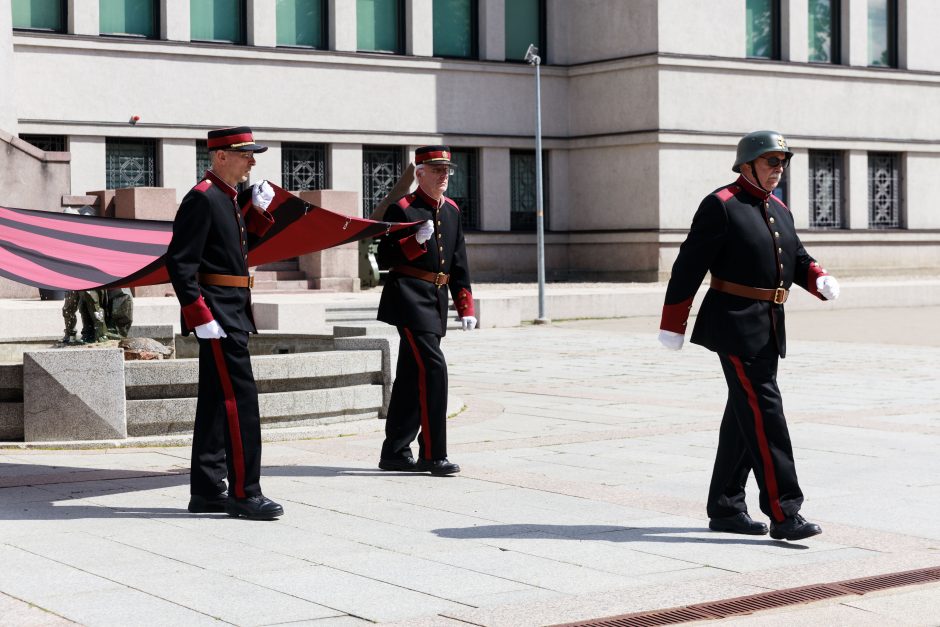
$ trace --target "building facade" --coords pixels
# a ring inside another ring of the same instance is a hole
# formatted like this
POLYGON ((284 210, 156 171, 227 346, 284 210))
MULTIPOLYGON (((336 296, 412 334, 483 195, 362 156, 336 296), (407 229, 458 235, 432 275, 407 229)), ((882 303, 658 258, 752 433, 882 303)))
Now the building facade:
POLYGON ((293 190, 325 188, 358 192, 367 215, 421 144, 449 143, 461 164, 449 193, 462 205, 475 278, 523 280, 535 278, 535 71, 522 60, 529 42, 539 46, 548 276, 651 281, 665 276, 703 195, 731 180, 735 145, 741 134, 766 127, 784 132, 795 152, 782 193, 808 246, 836 275, 926 272, 940 269, 940 213, 930 207, 930 183, 940 164, 940 125, 933 114, 940 102, 940 4, 930 0, 336 0, 0 0, 0 81, 15 88, 0 93, 0 128, 47 151, 71 153, 69 194, 134 185, 172 187, 180 198, 206 167, 204 140, 208 128, 242 124, 252 126, 257 140, 270 146, 252 173, 293 190))

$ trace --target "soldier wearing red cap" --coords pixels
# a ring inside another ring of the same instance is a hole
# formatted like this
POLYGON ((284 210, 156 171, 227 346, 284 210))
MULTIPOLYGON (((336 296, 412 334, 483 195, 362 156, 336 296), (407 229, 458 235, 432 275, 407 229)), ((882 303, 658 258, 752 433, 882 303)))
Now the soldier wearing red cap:
POLYGON ((260 486, 261 437, 258 398, 248 350, 248 334, 257 332, 250 309, 250 280, 247 263, 249 245, 268 230, 275 221, 267 209, 275 193, 265 180, 252 187, 252 201, 240 208, 235 186, 247 180, 257 154, 268 148, 255 142, 248 126, 209 131, 207 141, 212 166, 203 179, 184 198, 173 223, 173 235, 166 254, 166 266, 181 307, 183 335, 195 332, 199 343, 199 382, 192 450, 191 494, 188 510, 194 513, 224 512, 253 519, 273 519, 283 514, 283 508, 263 495, 260 486))
POLYGON ((718 353, 729 390, 707 504, 711 530, 756 535, 767 534, 767 526, 750 518, 745 501, 745 482, 752 469, 760 489, 760 509, 771 519, 770 534, 774 539, 798 540, 821 533, 820 527, 799 515, 804 496, 798 483, 792 449, 776 377, 778 360, 786 355, 784 305, 793 282, 824 301, 838 298, 839 284, 805 250, 797 234, 790 210, 773 194, 792 155, 784 137, 775 131, 756 131, 740 139, 733 171, 741 174, 736 181, 713 192, 702 201, 672 269, 662 313, 660 343, 675 351, 681 348, 694 295, 707 272, 711 273, 710 287, 699 310, 691 341, 718 353))
POLYGON ((400 346, 396 376, 388 411, 385 439, 378 466, 381 470, 429 472, 434 475, 449 475, 459 472, 459 466, 448 461, 446 445, 447 365, 439 344, 446 331, 449 288, 464 330, 476 328, 468 264, 459 209, 454 201, 444 196, 453 164, 448 146, 428 146, 416 149, 415 158, 418 189, 389 207, 383 219, 390 222, 423 222, 416 232, 404 237, 397 233, 381 239, 378 251, 378 264, 390 270, 378 309, 378 319, 399 328, 400 346), (419 459, 415 462, 410 445, 418 435, 419 459))

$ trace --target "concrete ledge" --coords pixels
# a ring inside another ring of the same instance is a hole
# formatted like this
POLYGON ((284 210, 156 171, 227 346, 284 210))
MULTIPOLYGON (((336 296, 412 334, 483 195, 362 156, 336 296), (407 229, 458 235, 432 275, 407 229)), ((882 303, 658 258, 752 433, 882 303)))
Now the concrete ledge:
POLYGON ((259 330, 274 330, 289 333, 325 333, 329 331, 326 322, 325 305, 318 303, 286 302, 255 302, 251 304, 256 325, 259 330))

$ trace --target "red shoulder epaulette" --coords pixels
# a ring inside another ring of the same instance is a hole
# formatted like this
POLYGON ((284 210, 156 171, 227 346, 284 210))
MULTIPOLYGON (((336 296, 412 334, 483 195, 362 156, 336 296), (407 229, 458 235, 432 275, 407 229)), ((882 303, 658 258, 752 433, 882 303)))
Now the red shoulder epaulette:
POLYGON ((205 179, 197 184, 194 188, 196 191, 203 192, 207 191, 212 185, 212 181, 205 179))
POLYGON ((722 202, 725 202, 736 195, 740 191, 740 187, 736 185, 732 184, 714 193, 722 202))
POLYGON ((446 202, 453 206, 455 210, 459 213, 460 209, 458 205, 457 205, 455 201, 445 196, 444 198, 445 202, 446 202))
POLYGON ((772 194, 769 196, 784 208, 788 210, 789 212, 789 209, 785 203, 779 198, 776 195, 772 194))
POLYGON ((398 200, 396 204, 403 209, 407 208, 413 203, 417 196, 416 194, 410 194, 398 200))

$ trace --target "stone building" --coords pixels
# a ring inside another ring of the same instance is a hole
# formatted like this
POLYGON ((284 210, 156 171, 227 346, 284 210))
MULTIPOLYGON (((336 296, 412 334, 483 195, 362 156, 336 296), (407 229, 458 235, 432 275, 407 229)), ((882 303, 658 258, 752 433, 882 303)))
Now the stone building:
MULTIPOLYGON (((259 158, 254 174, 293 190, 324 188, 357 192, 367 213, 420 144, 448 143, 461 163, 450 193, 462 206, 476 279, 535 279, 535 71, 522 60, 529 42, 540 48, 548 277, 650 280, 665 277, 701 196, 730 181, 735 142, 743 133, 767 127, 782 131, 796 152, 782 190, 809 247, 837 275, 926 272, 940 269, 940 213, 931 207, 929 185, 940 164, 940 59, 940 4, 932 0, 351 0, 0 0, 0 85, 0 143, 16 135, 53 155, 66 150, 71 156, 64 195, 128 186, 170 187, 181 197, 206 167, 204 137, 209 128, 239 124, 253 126, 256 139, 272 147, 259 158)), ((37 168, 35 155, 17 160, 22 169, 37 168)))

